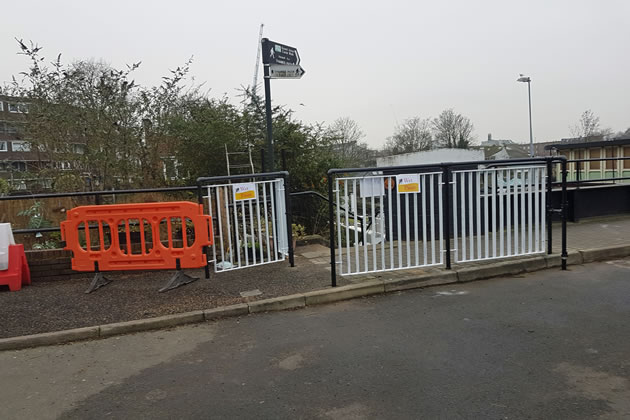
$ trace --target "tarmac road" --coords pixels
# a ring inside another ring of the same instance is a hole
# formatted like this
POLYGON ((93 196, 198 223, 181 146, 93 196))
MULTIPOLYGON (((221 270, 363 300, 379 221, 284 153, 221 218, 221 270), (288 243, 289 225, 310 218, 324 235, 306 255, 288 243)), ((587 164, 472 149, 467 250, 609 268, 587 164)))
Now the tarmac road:
POLYGON ((263 314, 174 329, 61 346, 0 353, 0 418, 113 418, 263 418, 382 419, 421 418, 567 418, 630 418, 630 259, 571 267, 571 271, 547 270, 513 278, 497 279, 366 298, 294 311, 263 314))

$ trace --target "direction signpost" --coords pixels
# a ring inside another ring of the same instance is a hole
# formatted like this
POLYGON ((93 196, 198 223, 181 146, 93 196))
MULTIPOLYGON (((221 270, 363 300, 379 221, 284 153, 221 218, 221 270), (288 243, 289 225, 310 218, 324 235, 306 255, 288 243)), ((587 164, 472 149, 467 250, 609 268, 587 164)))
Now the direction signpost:
POLYGON ((272 123, 270 79, 299 79, 304 75, 305 71, 300 65, 300 57, 296 48, 282 44, 263 38, 261 42, 262 57, 264 66, 265 104, 266 115, 269 170, 274 171, 274 153, 272 123))

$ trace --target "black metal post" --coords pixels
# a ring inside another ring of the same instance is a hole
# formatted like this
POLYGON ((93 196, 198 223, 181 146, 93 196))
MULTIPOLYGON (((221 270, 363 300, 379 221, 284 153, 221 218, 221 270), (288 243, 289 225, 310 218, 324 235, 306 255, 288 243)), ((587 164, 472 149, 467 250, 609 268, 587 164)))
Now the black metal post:
POLYGON ((295 266, 294 261, 294 254, 292 232, 292 213, 290 197, 289 191, 290 185, 289 181, 289 177, 287 174, 284 178, 284 190, 286 210, 286 214, 288 238, 289 254, 289 258, 290 266, 293 267, 295 266))
POLYGON ((327 176, 328 190, 329 218, 329 232, 331 263, 331 287, 337 287, 336 275, 335 246, 335 239, 334 235, 335 227, 334 220, 333 197, 333 188, 332 184, 333 180, 330 171, 327 176))
POLYGON ((267 169, 271 172, 275 171, 274 170, 274 148, 272 126, 272 114, 271 101, 270 78, 270 73, 269 64, 264 64, 264 77, 265 99, 266 122, 267 128, 267 140, 268 160, 269 164, 267 169))
POLYGON ((261 172, 265 173, 265 166, 266 168, 265 161, 265 151, 263 147, 260 152, 261 152, 261 172))
MULTIPOLYGON (((451 255, 450 232, 450 171, 448 166, 443 166, 443 181, 444 185, 443 196, 443 214, 445 249, 446 254, 445 257, 446 269, 451 269, 451 255)), ((453 238, 456 242, 456 233, 453 238)))
MULTIPOLYGON (((210 274, 208 260, 208 246, 204 246, 203 248, 203 252, 205 255, 206 263, 204 268, 205 270, 205 278, 208 279, 210 278, 210 274)), ((197 185, 197 193, 198 203, 203 206, 203 191, 201 185, 197 185)), ((211 238, 213 238, 213 232, 211 228, 209 233, 211 238)), ((209 207, 211 204, 211 200, 209 200, 209 207)), ((186 235, 185 228, 183 234, 186 235)), ((177 263, 179 263, 179 260, 177 260, 177 263)), ((210 211, 212 209, 209 209, 209 213, 210 211)), ((216 260, 215 263, 216 265, 216 260)))
POLYGON ((283 171, 287 171, 286 154, 286 150, 284 149, 282 150, 281 150, 282 168, 283 171))
POLYGON ((553 159, 549 159, 547 162, 547 180, 546 203, 547 225, 547 254, 552 254, 552 234, 553 218, 552 187, 553 159))
POLYGON ((566 160, 562 160, 562 224, 562 251, 561 258, 562 270, 567 270, 567 261, 568 257, 567 250, 567 225, 566 227, 567 219, 567 164, 566 160))

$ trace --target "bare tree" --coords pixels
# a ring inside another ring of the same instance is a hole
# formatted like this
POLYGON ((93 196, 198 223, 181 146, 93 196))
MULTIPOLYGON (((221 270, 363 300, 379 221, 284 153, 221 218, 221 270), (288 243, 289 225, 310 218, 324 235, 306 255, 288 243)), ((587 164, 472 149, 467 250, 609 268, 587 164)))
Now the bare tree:
POLYGON ((570 127, 570 131, 572 136, 577 138, 581 138, 587 141, 594 140, 599 140, 603 138, 609 138, 613 136, 613 130, 609 128, 602 129, 600 126, 600 119, 590 109, 583 112, 580 117, 578 123, 570 127))
POLYGON ((432 125, 435 141, 440 147, 447 148, 468 148, 474 139, 473 132, 474 127, 469 118, 457 113, 452 109, 446 109, 439 116, 433 119, 432 125))
POLYGON ((425 150, 429 150, 433 148, 433 139, 431 134, 430 123, 430 119, 423 119, 419 117, 413 117, 396 126, 394 135, 388 138, 384 147, 384 152, 391 155, 421 151, 425 150))
POLYGON ((344 164, 354 166, 361 166, 361 163, 370 158, 371 152, 366 143, 362 141, 365 137, 357 122, 348 117, 342 117, 335 120, 326 130, 325 136, 332 145, 336 155, 344 164))

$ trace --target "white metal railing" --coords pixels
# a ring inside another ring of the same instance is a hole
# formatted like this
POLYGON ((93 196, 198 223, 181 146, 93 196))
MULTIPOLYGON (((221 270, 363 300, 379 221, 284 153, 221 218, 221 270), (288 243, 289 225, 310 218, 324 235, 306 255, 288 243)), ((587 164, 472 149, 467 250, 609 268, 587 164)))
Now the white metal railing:
POLYGON ((453 226, 454 234, 453 253, 455 262, 464 262, 542 253, 546 250, 546 201, 545 185, 547 174, 545 165, 534 165, 499 168, 488 168, 454 171, 452 175, 453 183, 453 226))
POLYGON ((281 177, 277 179, 238 183, 205 186, 210 215, 216 221, 213 225, 215 239, 212 248, 212 255, 215 273, 228 271, 277 262, 285 260, 289 252, 284 181, 281 177))
POLYGON ((442 172, 389 175, 369 175, 353 177, 340 177, 335 179, 334 190, 337 228, 336 237, 338 260, 341 275, 350 275, 430 266, 444 264, 444 244, 442 212, 442 172))

